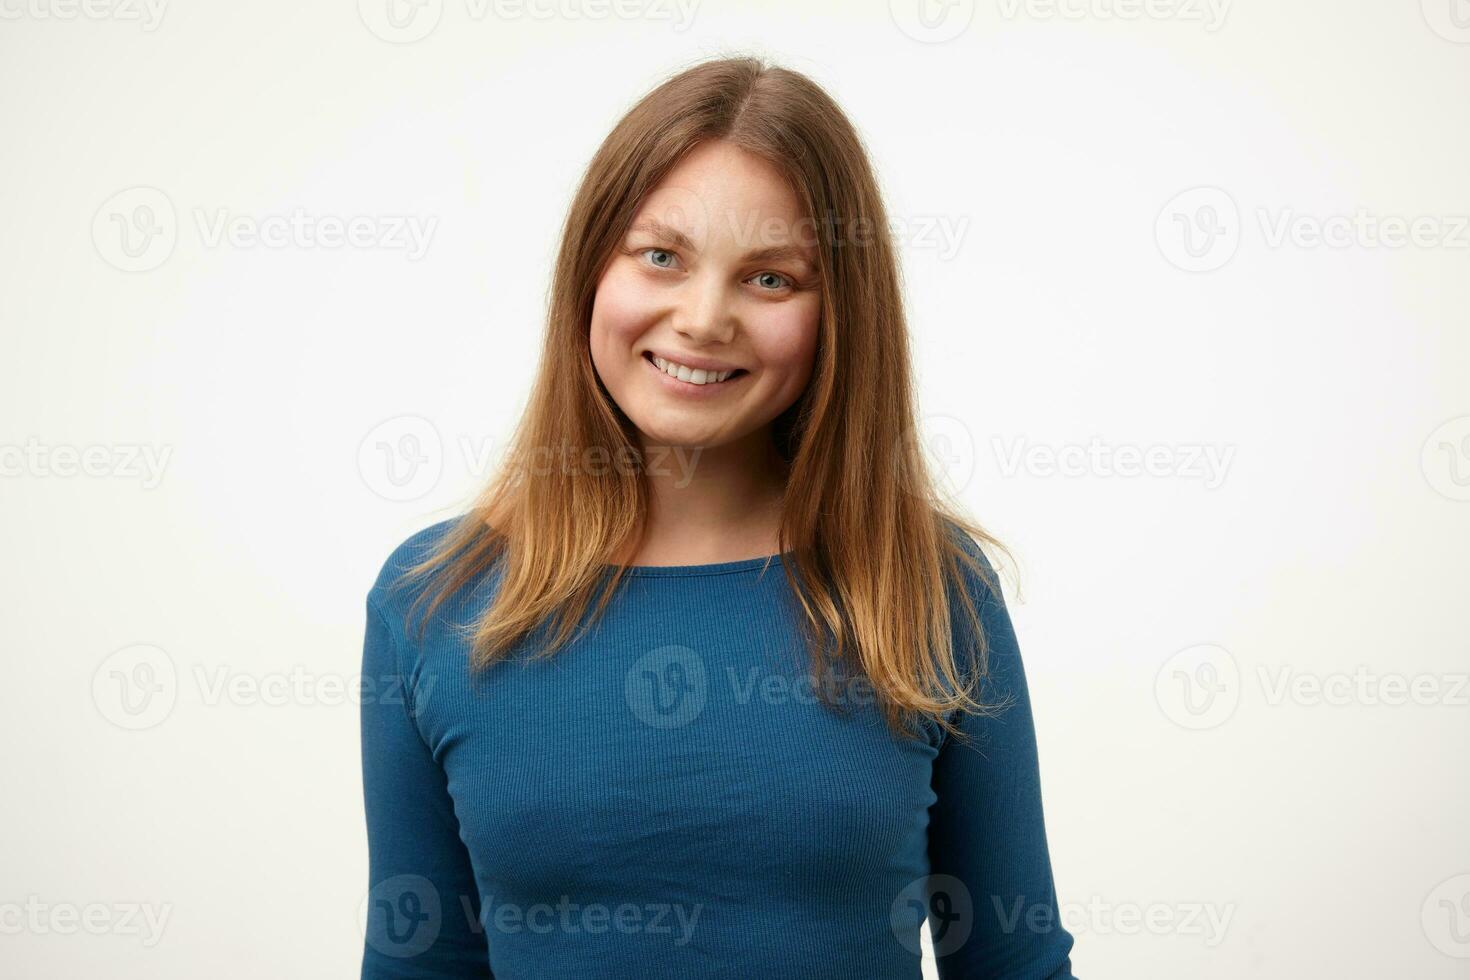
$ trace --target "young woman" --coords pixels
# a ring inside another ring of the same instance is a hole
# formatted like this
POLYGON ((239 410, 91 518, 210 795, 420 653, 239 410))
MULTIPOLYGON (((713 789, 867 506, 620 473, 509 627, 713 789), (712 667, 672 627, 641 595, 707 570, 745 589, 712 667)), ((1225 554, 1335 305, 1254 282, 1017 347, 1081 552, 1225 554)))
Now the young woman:
POLYGON ((1034 729, 1020 653, 984 546, 997 542, 937 497, 920 452, 897 264, 884 207, 858 135, 833 101, 805 76, 740 57, 702 63, 656 87, 619 122, 592 159, 563 229, 539 374, 505 466, 467 514, 422 530, 392 552, 368 598, 362 717, 362 750, 371 871, 362 977, 631 978, 919 978, 921 922, 927 917, 941 978, 1069 978, 1072 937, 1059 921, 1044 828, 1034 729))

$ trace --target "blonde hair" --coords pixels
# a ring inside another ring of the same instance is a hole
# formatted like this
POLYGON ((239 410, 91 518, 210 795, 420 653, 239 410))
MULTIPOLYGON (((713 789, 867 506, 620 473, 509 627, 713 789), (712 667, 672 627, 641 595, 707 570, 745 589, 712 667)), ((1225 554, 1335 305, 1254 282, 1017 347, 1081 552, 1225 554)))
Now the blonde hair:
POLYGON ((552 618, 557 626, 537 655, 551 656, 589 612, 599 615, 622 579, 624 565, 611 561, 640 539, 649 493, 641 473, 623 466, 583 467, 525 478, 527 460, 565 446, 616 458, 640 458, 635 429, 601 384, 590 358, 589 327, 596 284, 643 200, 693 147, 719 139, 765 159, 786 177, 814 226, 873 230, 864 243, 818 236, 821 311, 812 377, 800 399, 772 423, 774 447, 788 468, 779 534, 786 578, 800 605, 815 687, 824 702, 835 667, 860 667, 893 730, 912 735, 928 721, 952 734, 955 710, 989 712, 968 690, 985 672, 985 644, 974 587, 946 588, 965 581, 962 565, 994 589, 994 572, 975 542, 1006 552, 996 540, 942 498, 926 466, 918 434, 909 349, 896 257, 884 204, 860 138, 837 104, 808 77, 748 56, 701 62, 663 81, 628 111, 609 133, 585 171, 562 230, 539 369, 503 467, 425 558, 407 568, 405 578, 434 577, 435 588, 421 592, 413 606, 432 597, 425 616, 499 560, 505 564, 493 601, 469 629, 473 667, 486 668, 552 618), (951 597, 967 616, 970 661, 955 655, 951 597))

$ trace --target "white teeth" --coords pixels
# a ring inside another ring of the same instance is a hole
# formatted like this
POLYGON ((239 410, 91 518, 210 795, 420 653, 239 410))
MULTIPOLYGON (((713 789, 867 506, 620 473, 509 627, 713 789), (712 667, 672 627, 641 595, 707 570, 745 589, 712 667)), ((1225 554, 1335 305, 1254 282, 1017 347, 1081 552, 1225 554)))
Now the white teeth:
POLYGON ((733 374, 734 370, 720 372, 695 369, 669 361, 661 357, 653 356, 652 360, 658 368, 666 373, 683 381, 698 385, 711 384, 725 381, 733 374))

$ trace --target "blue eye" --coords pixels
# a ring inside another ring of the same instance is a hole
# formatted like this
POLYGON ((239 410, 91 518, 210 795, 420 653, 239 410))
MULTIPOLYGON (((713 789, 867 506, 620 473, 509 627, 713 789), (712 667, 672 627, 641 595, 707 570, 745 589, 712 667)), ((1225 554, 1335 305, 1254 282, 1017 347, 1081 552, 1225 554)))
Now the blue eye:
POLYGON ((791 282, 785 277, 775 273, 767 272, 758 274, 755 278, 761 278, 766 277, 773 278, 777 280, 776 288, 780 288, 791 285, 791 282))
MULTIPOLYGON (((639 254, 657 253, 669 256, 672 260, 673 253, 667 250, 654 247, 641 249, 639 254)), ((654 262, 656 268, 670 268, 670 266, 661 264, 654 262)))
MULTIPOLYGON (((785 276, 774 272, 762 272, 751 278, 755 280, 764 280, 763 291, 774 292, 789 288, 794 288, 795 284, 792 280, 785 276)), ((660 262, 654 257, 651 262, 654 268, 665 270, 674 268, 672 263, 676 258, 675 253, 670 250, 658 247, 646 247, 636 250, 636 254, 646 257, 663 255, 668 257, 668 263, 660 262)))

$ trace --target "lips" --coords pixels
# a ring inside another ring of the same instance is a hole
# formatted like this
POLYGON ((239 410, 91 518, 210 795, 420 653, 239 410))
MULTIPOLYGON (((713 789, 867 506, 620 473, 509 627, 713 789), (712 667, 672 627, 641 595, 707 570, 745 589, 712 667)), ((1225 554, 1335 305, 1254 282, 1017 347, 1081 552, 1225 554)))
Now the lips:
POLYGON ((676 358, 667 358, 653 351, 644 351, 643 357, 650 365, 671 379, 696 387, 706 387, 724 385, 749 373, 745 369, 699 359, 680 360, 676 358))

